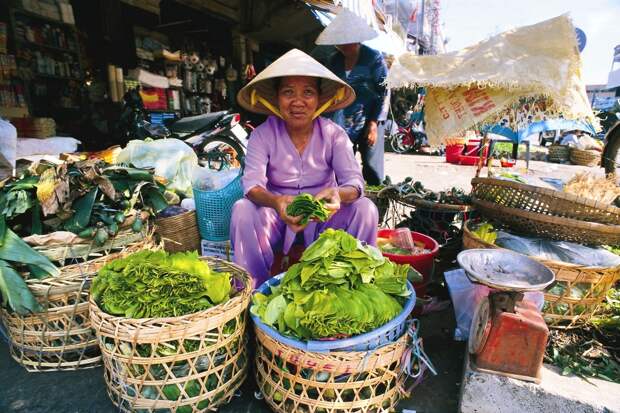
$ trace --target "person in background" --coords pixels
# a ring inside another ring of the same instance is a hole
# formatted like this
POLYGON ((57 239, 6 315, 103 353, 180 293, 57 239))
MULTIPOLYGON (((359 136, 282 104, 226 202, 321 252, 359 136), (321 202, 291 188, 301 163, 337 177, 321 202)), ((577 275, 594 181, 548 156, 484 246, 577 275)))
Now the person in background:
POLYGON ((288 253, 298 234, 303 236, 305 247, 315 240, 326 228, 343 229, 358 239, 372 245, 376 244, 378 217, 377 207, 364 195, 364 183, 359 165, 354 156, 352 145, 343 129, 331 121, 318 115, 345 107, 355 100, 355 94, 352 88, 314 59, 297 49, 293 49, 270 65, 240 91, 237 97, 238 103, 248 111, 268 115, 267 120, 253 131, 250 137, 242 181, 245 197, 233 205, 230 230, 235 262, 249 271, 255 288, 268 279, 277 249, 288 253), (327 222, 311 222, 302 226, 301 217, 288 216, 287 208, 297 194, 310 193, 316 200, 326 200, 325 207, 332 212, 327 222))
POLYGON ((380 185, 384 178, 384 127, 387 111, 383 114, 383 108, 386 101, 387 91, 386 87, 387 67, 381 53, 360 43, 372 39, 378 35, 363 19, 347 9, 343 9, 337 16, 323 31, 316 40, 316 45, 334 45, 338 51, 329 58, 326 66, 355 90, 356 99, 351 105, 335 114, 333 120, 345 129, 354 146, 354 150, 360 152, 362 160, 362 171, 365 181, 370 185, 380 185))

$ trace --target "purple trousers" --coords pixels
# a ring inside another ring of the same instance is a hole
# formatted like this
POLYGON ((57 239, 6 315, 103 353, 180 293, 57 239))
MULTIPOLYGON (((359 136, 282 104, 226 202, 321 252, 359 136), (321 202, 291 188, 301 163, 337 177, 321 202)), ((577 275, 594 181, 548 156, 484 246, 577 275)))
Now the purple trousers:
MULTIPOLYGON (((274 252, 280 250, 287 253, 293 243, 295 236, 280 218, 274 209, 267 207, 260 207, 245 197, 234 204, 232 212, 230 234, 234 252, 234 262, 247 270, 253 278, 253 287, 257 287, 270 277, 270 272, 274 259, 274 252)), ((361 198, 350 204, 342 204, 341 209, 337 212, 325 223, 310 223, 304 231, 304 242, 306 247, 318 238, 319 234, 327 228, 343 229, 358 239, 372 245, 376 245, 378 221, 378 212, 376 206, 368 198, 361 198)))

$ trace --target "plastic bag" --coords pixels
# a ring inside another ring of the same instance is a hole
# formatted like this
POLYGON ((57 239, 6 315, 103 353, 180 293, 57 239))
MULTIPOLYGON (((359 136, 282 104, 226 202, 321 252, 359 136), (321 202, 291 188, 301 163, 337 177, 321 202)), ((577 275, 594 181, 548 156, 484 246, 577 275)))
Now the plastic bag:
POLYGON ((16 152, 17 148, 17 132, 15 127, 9 122, 0 118, 0 152, 8 164, 7 166, 11 168, 11 171, 15 166, 17 156, 16 152))
POLYGON ((614 267, 620 265, 620 256, 600 247, 590 247, 575 243, 563 241, 554 241, 546 239, 525 237, 519 236, 502 231, 497 231, 496 245, 529 256, 539 257, 544 259, 594 267, 614 267))
MULTIPOLYGON (((454 308, 456 321, 456 326, 454 336, 455 341, 468 341, 473 315, 480 302, 488 296, 493 290, 485 285, 472 283, 462 269, 445 272, 444 276, 448 287, 454 308)), ((524 301, 529 301, 536 305, 538 312, 542 310, 544 303, 544 296, 541 291, 524 293, 524 301)))
POLYGON ((240 173, 240 168, 227 169, 222 171, 216 171, 206 167, 195 166, 192 170, 192 186, 198 189, 208 191, 214 191, 225 187, 235 179, 240 173))
POLYGON ((175 191, 187 195, 191 195, 192 183, 191 184, 192 169, 198 165, 198 159, 191 147, 182 141, 177 139, 160 139, 162 140, 146 141, 134 140, 129 142, 125 148, 120 152, 117 158, 117 162, 123 164, 131 164, 136 167, 141 168, 154 168, 155 175, 168 179, 167 189, 175 191))

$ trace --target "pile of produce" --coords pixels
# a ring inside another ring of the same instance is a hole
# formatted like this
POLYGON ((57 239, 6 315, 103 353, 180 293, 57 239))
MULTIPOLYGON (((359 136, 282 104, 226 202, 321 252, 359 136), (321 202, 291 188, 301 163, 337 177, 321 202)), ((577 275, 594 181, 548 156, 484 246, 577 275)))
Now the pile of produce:
POLYGON ((100 160, 89 160, 56 165, 45 163, 34 164, 19 177, 6 180, 0 183, 0 292, 3 305, 22 315, 43 310, 25 284, 25 279, 34 278, 38 279, 60 275, 59 271, 50 260, 23 241, 22 237, 47 234, 59 231, 69 231, 83 238, 92 238, 96 244, 103 244, 124 226, 130 226, 136 233, 142 230, 143 218, 166 208, 168 204, 164 195, 165 188, 149 171, 127 167, 111 166, 100 160))
POLYGON ((615 176, 611 175, 607 177, 598 177, 584 172, 576 174, 564 187, 564 192, 590 199, 607 204, 613 204, 620 207, 620 187, 616 184, 616 180, 615 176))
POLYGON ((366 184, 365 186, 365 190, 371 192, 377 192, 383 189, 388 186, 392 185, 392 181, 390 176, 386 176, 382 183, 379 185, 370 185, 366 184))
POLYGON ((212 271, 206 262, 201 260, 196 252, 169 254, 163 251, 144 250, 108 263, 100 270, 91 287, 91 296, 105 313, 132 318, 147 318, 174 317, 205 310, 228 300, 232 290, 230 273, 220 273, 212 271))
POLYGON ((419 181, 413 181, 413 178, 407 177, 403 182, 396 185, 396 187, 401 195, 413 195, 425 200, 442 204, 461 205, 467 205, 471 203, 471 198, 462 189, 454 187, 446 191, 435 192, 428 189, 419 181))
POLYGON ((256 293, 253 298, 252 313, 260 318, 265 324, 275 327, 282 333, 302 340, 343 337, 365 333, 377 328, 395 318, 402 310, 401 301, 410 294, 407 285, 408 265, 398 265, 384 258, 376 248, 365 245, 344 231, 327 229, 303 254, 299 263, 291 266, 278 286, 271 287, 271 295, 256 293))
POLYGON ((413 241, 414 247, 411 249, 404 248, 397 245, 391 240, 389 238, 385 238, 377 237, 377 245, 382 252, 385 253, 397 255, 419 255, 428 254, 432 251, 427 248, 423 242, 413 241))
POLYGON ((299 225, 306 225, 310 220, 314 220, 324 222, 328 219, 330 211, 324 207, 324 200, 316 200, 311 194, 303 193, 294 198, 293 202, 287 206, 286 212, 289 216, 294 217, 302 216, 302 219, 299 225))
POLYGON ((481 240, 494 245, 497 238, 497 233, 494 229, 493 225, 487 222, 483 222, 476 226, 472 233, 474 235, 481 240))

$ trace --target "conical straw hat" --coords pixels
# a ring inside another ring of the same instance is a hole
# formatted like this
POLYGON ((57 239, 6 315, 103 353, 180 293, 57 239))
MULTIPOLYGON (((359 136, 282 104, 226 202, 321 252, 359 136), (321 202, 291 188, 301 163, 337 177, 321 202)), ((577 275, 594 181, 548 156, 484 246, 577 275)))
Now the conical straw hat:
POLYGON ((321 78, 320 86, 319 108, 315 114, 316 118, 321 112, 341 109, 351 104, 355 99, 355 93, 350 86, 309 55, 297 49, 292 49, 271 64, 262 71, 249 83, 241 89, 237 95, 237 101, 244 109, 256 113, 269 115, 274 114, 280 117, 274 79, 279 77, 294 76, 309 76, 321 78))
POLYGON ((378 33, 370 27, 368 23, 362 18, 348 9, 342 9, 335 18, 319 35, 315 42, 318 45, 337 45, 359 43, 378 37, 378 33))

